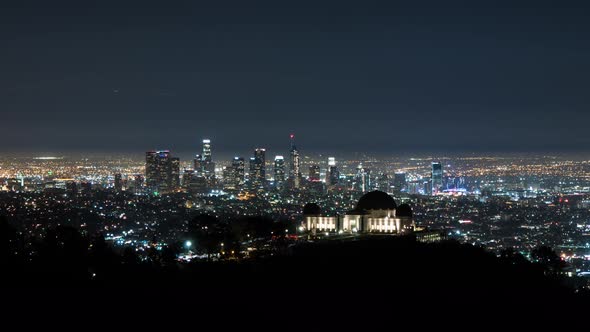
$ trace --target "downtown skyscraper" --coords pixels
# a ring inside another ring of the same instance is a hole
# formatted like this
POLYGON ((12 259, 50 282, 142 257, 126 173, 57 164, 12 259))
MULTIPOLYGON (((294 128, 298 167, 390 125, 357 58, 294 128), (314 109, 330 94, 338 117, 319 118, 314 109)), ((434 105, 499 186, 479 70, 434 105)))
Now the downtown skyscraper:
POLYGON ((239 189, 244 186, 245 176, 245 163, 243 157, 234 157, 232 161, 231 168, 229 172, 230 178, 228 182, 233 189, 239 189))
POLYGON ((439 162, 433 162, 432 165, 431 179, 432 181, 432 194, 435 195, 440 192, 443 188, 443 171, 442 164, 439 162))
POLYGON ((276 187, 281 188, 283 187, 286 179, 285 164, 284 157, 279 155, 276 155, 274 161, 274 179, 276 187))
POLYGON ((146 184, 149 190, 153 191, 155 193, 168 193, 178 189, 180 182, 180 162, 179 158, 172 157, 169 150, 164 150, 160 151, 150 151, 146 152, 146 184))
POLYGON ((326 174, 326 184, 329 186, 334 186, 338 184, 339 182, 340 174, 334 157, 329 157, 328 160, 328 171, 326 174))
POLYGON ((254 152, 254 157, 250 159, 250 183, 253 189, 261 189, 265 187, 266 181, 265 150, 264 148, 256 148, 254 152))
POLYGON ((202 174, 208 179, 214 178, 215 174, 215 164, 212 158, 211 139, 202 139, 202 153, 201 160, 202 174))
POLYGON ((299 152, 294 142, 294 134, 290 134, 290 155, 289 174, 289 178, 292 182, 294 188, 299 188, 301 183, 301 176, 302 176, 301 172, 300 157, 299 152))

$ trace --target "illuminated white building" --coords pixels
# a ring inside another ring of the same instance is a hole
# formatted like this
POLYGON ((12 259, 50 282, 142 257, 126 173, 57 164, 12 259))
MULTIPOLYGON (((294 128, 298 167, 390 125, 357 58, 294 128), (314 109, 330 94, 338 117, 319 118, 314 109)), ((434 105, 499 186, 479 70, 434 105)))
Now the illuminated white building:
POLYGON ((413 232, 415 227, 410 206, 406 204, 398 206, 392 197, 385 192, 377 191, 372 191, 362 196, 359 200, 355 208, 344 215, 340 216, 325 216, 321 214, 321 209, 317 204, 311 203, 307 204, 304 208, 304 226, 307 231, 313 234, 318 232, 341 233, 377 233, 400 234, 413 232))

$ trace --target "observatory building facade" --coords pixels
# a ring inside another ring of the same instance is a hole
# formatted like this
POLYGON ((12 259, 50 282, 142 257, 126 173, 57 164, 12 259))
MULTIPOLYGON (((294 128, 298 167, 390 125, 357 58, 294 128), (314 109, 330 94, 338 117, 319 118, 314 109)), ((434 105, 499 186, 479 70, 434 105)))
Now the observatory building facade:
POLYGON ((393 198, 385 192, 377 191, 372 191, 362 196, 359 200, 355 208, 344 215, 334 216, 324 216, 319 206, 314 203, 309 203, 305 205, 303 213, 304 215, 304 226, 307 231, 313 234, 320 232, 353 233, 376 233, 403 234, 413 232, 415 227, 410 206, 406 204, 402 204, 398 206, 393 198))

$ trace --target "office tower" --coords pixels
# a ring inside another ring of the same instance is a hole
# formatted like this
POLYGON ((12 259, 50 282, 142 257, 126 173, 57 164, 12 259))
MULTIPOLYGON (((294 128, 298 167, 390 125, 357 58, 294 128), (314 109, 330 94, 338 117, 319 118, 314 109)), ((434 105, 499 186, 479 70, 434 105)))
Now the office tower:
POLYGON ((182 177, 182 188, 187 189, 188 191, 191 182, 194 175, 194 170, 190 169, 184 169, 182 177))
POLYGON ((114 186, 115 192, 121 192, 123 189, 123 185, 122 176, 120 173, 116 173, 115 175, 114 182, 114 186))
POLYGON ((393 185, 396 191, 401 191, 405 190, 407 186, 406 173, 399 172, 394 174, 393 185))
POLYGON ((329 186, 333 186, 338 184, 339 182, 340 175, 338 169, 336 165, 336 162, 334 157, 329 157, 328 160, 328 171, 326 175, 326 181, 329 186))
POLYGON ((136 195, 143 194, 144 192, 144 187, 145 177, 142 175, 138 174, 134 176, 134 192, 136 195))
POLYGON ((285 164, 284 157, 282 156, 276 155, 274 161, 274 178, 276 186, 277 187, 282 188, 284 185, 286 179, 285 178, 286 174, 285 173, 285 164))
POLYGON ((439 162, 433 162, 432 165, 432 194, 435 195, 440 191, 443 189, 443 171, 442 164, 439 162))
POLYGON ((157 187, 159 182, 158 171, 158 159, 159 159, 157 151, 150 151, 146 153, 146 168, 145 172, 146 186, 151 190, 157 187))
POLYGON ((239 189, 243 187, 244 186, 245 172, 245 165, 244 158, 240 157, 234 157, 232 161, 231 169, 231 173, 230 175, 232 179, 231 180, 234 189, 239 189))
POLYGON ((155 192, 168 193, 178 188, 180 179, 180 162, 179 158, 172 158, 169 150, 164 150, 162 151, 152 151, 146 152, 146 184, 149 189, 155 192))
POLYGON ((208 179, 214 178, 215 174, 215 164, 212 159, 211 141, 208 139, 204 139, 202 142, 202 155, 201 164, 202 162, 203 175, 208 179))
POLYGON ((363 192, 367 192, 371 187, 370 170, 366 168, 363 167, 362 164, 359 164, 355 178, 355 190, 363 192))
POLYGON ((290 142, 291 146, 290 151, 289 178, 293 180, 293 184, 294 188, 299 188, 300 184, 301 175, 300 164, 300 157, 299 152, 296 147, 294 143, 294 134, 290 134, 290 142))
POLYGON ((309 181, 314 182, 319 182, 320 180, 320 169, 319 165, 310 165, 309 168, 309 181))
POLYGON ((211 146, 211 142, 210 139, 203 139, 202 144, 202 161, 205 162, 211 162, 212 160, 211 146))
POLYGON ((254 157, 250 161, 250 181, 253 188, 259 189, 265 187, 266 178, 265 155, 265 148, 257 148, 254 152, 254 157))
POLYGON ((202 176, 203 170, 202 154, 196 154, 193 163, 193 167, 195 175, 200 176, 202 176))
POLYGON ((248 181, 251 187, 253 186, 255 170, 256 166, 255 167, 256 161, 257 160, 253 157, 250 157, 249 160, 249 170, 248 181))
POLYGON ((225 166, 223 167, 222 168, 222 181, 225 189, 233 189, 235 188, 234 183, 233 168, 230 166, 225 166))
POLYGON ((170 165, 170 170, 168 182, 169 182, 169 189, 171 190, 175 190, 179 188, 180 186, 180 159, 177 157, 173 157, 175 158, 171 158, 170 165))

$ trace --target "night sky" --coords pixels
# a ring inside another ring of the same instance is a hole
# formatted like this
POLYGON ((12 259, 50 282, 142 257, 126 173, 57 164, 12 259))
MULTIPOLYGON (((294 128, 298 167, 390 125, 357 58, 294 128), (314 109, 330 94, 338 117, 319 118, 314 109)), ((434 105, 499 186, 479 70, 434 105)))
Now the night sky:
POLYGON ((0 152, 29 151, 118 151, 141 152, 158 147, 182 151, 199 150, 202 137, 212 138, 216 151, 247 151, 256 146, 287 150, 289 132, 295 132, 301 151, 360 151, 386 153, 406 151, 533 151, 554 150, 587 151, 590 144, 590 9, 582 2, 455 1, 243 1, 22 1, 3 2, 0 9, 0 111, 2 124, 0 152))

